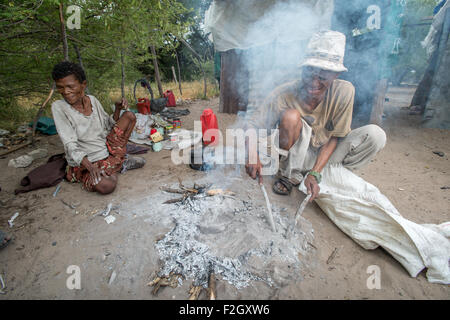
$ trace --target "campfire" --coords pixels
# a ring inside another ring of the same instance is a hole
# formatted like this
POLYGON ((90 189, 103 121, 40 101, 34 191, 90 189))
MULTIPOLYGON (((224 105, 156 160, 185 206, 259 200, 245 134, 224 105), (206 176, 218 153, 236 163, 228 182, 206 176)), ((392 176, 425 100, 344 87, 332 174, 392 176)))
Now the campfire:
POLYGON ((214 188, 211 183, 201 184, 194 183, 192 187, 186 187, 180 180, 178 187, 161 187, 162 192, 178 196, 162 203, 172 207, 169 211, 174 227, 157 241, 155 245, 160 257, 161 269, 149 284, 152 288, 155 295, 161 287, 168 286, 175 288, 185 280, 192 279, 190 298, 195 300, 204 289, 208 298, 212 299, 216 298, 215 281, 226 281, 238 289, 246 287, 253 281, 261 281, 270 286, 281 286, 291 281, 300 279, 300 270, 307 266, 301 257, 306 257, 313 246, 313 232, 311 225, 303 224, 292 232, 293 215, 289 215, 286 208, 270 207, 277 232, 273 231, 265 200, 242 199, 241 193, 222 188, 214 188))

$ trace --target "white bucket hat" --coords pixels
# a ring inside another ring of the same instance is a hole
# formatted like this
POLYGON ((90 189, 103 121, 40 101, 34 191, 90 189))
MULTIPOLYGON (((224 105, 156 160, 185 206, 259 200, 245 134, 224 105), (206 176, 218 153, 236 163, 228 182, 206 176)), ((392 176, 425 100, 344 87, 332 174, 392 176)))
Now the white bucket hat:
POLYGON ((343 72, 349 70, 343 65, 344 59, 346 38, 345 35, 339 32, 330 30, 323 31, 319 31, 313 35, 308 44, 305 57, 305 61, 300 66, 311 66, 326 70, 337 72, 343 72))

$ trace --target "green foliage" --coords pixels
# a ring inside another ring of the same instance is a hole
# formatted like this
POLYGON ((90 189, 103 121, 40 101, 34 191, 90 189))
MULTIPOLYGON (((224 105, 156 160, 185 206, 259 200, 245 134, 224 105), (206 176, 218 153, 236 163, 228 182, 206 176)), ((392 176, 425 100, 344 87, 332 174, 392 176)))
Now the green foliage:
MULTIPOLYGON (((138 69, 139 64, 151 57, 147 47, 151 44, 163 48, 174 49, 174 42, 167 36, 171 34, 179 36, 188 30, 188 23, 179 20, 179 16, 188 11, 176 0, 123 0, 119 1, 103 0, 98 1, 90 0, 63 0, 64 16, 67 22, 66 8, 70 5, 77 5, 81 7, 81 30, 70 30, 66 28, 70 60, 78 62, 78 58, 74 48, 78 47, 90 84, 91 93, 120 84, 120 50, 125 52, 125 68, 130 83, 138 76, 142 77, 138 69)), ((21 1, 0 1, 0 32, 2 36, 0 40, 0 97, 7 97, 27 96, 35 92, 48 92, 52 82, 50 75, 53 65, 63 59, 61 29, 59 18, 59 0, 21 1)))

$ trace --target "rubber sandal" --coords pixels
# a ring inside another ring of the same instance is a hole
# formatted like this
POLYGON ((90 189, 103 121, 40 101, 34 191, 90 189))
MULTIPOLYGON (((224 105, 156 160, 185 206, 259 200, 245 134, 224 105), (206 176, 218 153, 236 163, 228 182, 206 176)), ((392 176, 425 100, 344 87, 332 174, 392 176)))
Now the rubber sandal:
POLYGON ((272 187, 274 193, 281 195, 290 195, 292 188, 294 185, 288 179, 284 177, 279 177, 274 183, 272 187), (288 191, 283 191, 277 187, 277 184, 280 184, 284 186, 287 190, 288 191))
POLYGON ((2 231, 0 231, 0 249, 2 249, 6 247, 11 242, 12 238, 7 239, 7 234, 2 231))
POLYGON ((144 158, 136 156, 131 156, 127 155, 127 157, 123 164, 121 173, 125 173, 127 171, 136 169, 141 168, 146 164, 146 160, 144 158))

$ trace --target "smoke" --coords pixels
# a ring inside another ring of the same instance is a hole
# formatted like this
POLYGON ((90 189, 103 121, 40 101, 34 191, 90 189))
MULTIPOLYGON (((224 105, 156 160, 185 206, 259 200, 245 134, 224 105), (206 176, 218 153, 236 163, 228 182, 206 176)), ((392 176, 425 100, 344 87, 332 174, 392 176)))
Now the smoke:
MULTIPOLYGON (((261 107, 264 100, 271 91, 283 83, 299 79, 301 73, 299 65, 303 59, 309 38, 316 32, 330 27, 329 18, 332 11, 332 1, 276 1, 271 7, 266 10, 263 16, 250 26, 246 38, 246 42, 258 44, 242 53, 244 63, 248 70, 248 92, 240 91, 241 95, 248 95, 247 118, 261 107), (325 3, 331 4, 328 8, 324 8, 325 3)), ((244 84, 239 88, 246 88, 244 84)))

